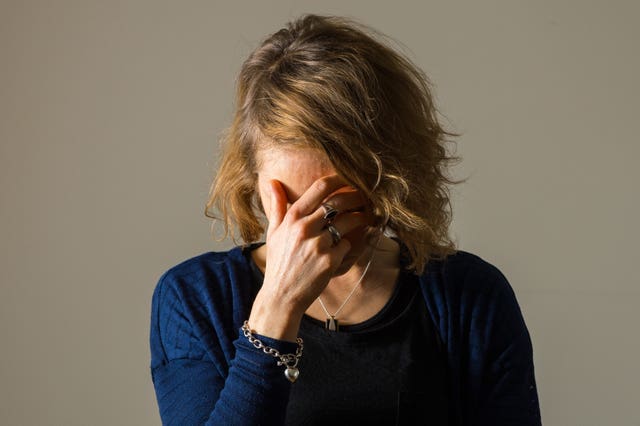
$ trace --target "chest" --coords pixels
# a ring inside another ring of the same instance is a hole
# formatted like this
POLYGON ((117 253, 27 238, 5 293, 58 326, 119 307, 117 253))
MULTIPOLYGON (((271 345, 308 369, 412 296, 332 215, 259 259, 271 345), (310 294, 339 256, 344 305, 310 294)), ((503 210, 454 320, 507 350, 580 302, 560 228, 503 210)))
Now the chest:
POLYGON ((311 320, 303 321, 301 332, 305 342, 305 353, 299 365, 301 375, 291 390, 288 412, 288 425, 343 424, 392 425, 405 418, 429 420, 430 424, 445 424, 447 413, 446 395, 447 383, 446 364, 433 327, 423 307, 424 301, 420 297, 414 299, 403 309, 391 309, 368 328, 361 332, 338 333, 325 330, 317 323, 311 320))

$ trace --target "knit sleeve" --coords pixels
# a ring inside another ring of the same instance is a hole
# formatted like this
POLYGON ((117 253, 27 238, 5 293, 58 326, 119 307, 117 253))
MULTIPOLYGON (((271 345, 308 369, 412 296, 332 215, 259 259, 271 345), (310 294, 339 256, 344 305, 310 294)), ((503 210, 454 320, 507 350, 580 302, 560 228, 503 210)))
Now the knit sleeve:
POLYGON ((476 255, 465 251, 460 251, 443 261, 434 261, 430 266, 430 271, 422 276, 422 289, 428 309, 441 338, 446 345, 448 363, 450 416, 452 424, 468 426, 541 426, 541 420, 534 368, 532 342, 514 291, 507 279, 498 268, 476 255))
MULTIPOLYGON (((163 425, 277 425, 283 423, 291 384, 284 376, 282 367, 278 366, 275 358, 257 349, 236 329, 231 354, 223 354, 222 345, 216 345, 215 325, 197 311, 181 286, 180 280, 170 274, 164 274, 153 293, 150 335, 151 361, 151 374, 161 418, 163 425), (228 363, 221 361, 227 359, 228 363)), ((295 352, 296 344, 258 336, 266 344, 284 353, 295 352)))
POLYGON ((529 333, 513 289, 502 273, 496 270, 486 309, 482 313, 487 321, 473 320, 483 324, 481 335, 475 341, 476 345, 471 345, 471 358, 479 361, 472 370, 472 383, 478 384, 476 391, 478 412, 471 419, 471 424, 481 426, 540 426, 541 422, 534 368, 532 344, 529 333))

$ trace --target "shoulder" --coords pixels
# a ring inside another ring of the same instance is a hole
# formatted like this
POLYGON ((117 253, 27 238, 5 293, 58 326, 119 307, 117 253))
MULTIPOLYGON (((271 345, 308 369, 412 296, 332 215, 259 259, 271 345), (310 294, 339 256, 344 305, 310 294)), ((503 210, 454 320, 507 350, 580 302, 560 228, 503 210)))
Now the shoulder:
POLYGON ((512 317, 520 317, 520 308, 514 291, 508 279, 498 267, 479 255, 466 251, 461 250, 443 259, 430 261, 425 271, 419 278, 422 290, 427 303, 440 318, 448 317, 467 318, 491 317, 497 319, 507 314, 512 317))
POLYGON ((161 317, 167 315, 184 317, 194 323, 205 321, 210 322, 212 317, 222 321, 230 320, 234 311, 243 312, 251 303, 257 292, 255 280, 252 279, 250 262, 244 247, 239 246, 226 251, 203 253, 183 261, 167 269, 159 278, 154 291, 152 301, 152 307, 161 317))
POLYGON ((499 268, 484 258, 476 254, 463 250, 459 250, 443 259, 430 261, 422 277, 432 281, 439 281, 448 286, 457 288, 461 291, 482 292, 500 290, 508 286, 508 282, 505 276, 499 268))
POLYGON ((172 279, 189 280, 195 276, 201 275, 206 272, 215 271, 226 268, 229 261, 240 260, 241 247, 235 247, 226 251, 212 251, 199 254, 179 262, 165 270, 161 276, 160 282, 172 279))
POLYGON ((420 278, 421 289, 432 316, 444 338, 460 338, 463 334, 473 341, 471 347, 478 349, 484 347, 476 340, 492 335, 494 342, 506 342, 518 336, 526 336, 527 331, 517 297, 509 281, 498 267, 478 255, 464 251, 459 251, 445 259, 429 262, 428 268, 420 278), (499 330, 499 332, 489 332, 489 330, 499 330))
POLYGON ((243 247, 238 246, 226 251, 214 251, 202 253, 182 261, 168 268, 161 274, 156 287, 156 293, 165 290, 191 294, 200 293, 214 289, 222 290, 227 286, 234 285, 239 276, 246 276, 245 273, 249 266, 247 259, 243 252, 243 247))
MULTIPOLYGON (((164 364, 167 360, 182 358, 201 359, 207 356, 213 359, 220 358, 220 353, 227 353, 240 325, 240 319, 246 316, 256 292, 255 283, 250 277, 250 265, 243 247, 236 247, 227 251, 203 253, 180 262, 169 268, 160 276, 154 289, 151 306, 151 332, 152 366, 164 364)), ((216 362, 223 362, 221 358, 216 362)))

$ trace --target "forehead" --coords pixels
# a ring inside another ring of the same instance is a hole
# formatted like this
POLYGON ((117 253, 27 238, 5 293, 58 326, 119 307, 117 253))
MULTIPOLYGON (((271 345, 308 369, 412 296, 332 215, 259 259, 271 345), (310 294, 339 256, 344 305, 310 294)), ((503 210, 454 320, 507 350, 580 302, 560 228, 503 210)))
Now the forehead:
POLYGON ((259 149, 257 153, 258 165, 258 173, 276 169, 285 165, 291 166, 304 165, 316 168, 333 169, 333 166, 325 153, 315 148, 299 147, 270 147, 259 149))
POLYGON ((297 199, 316 179, 336 173, 335 169, 324 152, 311 148, 292 147, 290 148, 270 147, 262 149, 257 153, 258 165, 258 177, 260 185, 272 179, 280 181, 284 186, 290 201, 297 199))

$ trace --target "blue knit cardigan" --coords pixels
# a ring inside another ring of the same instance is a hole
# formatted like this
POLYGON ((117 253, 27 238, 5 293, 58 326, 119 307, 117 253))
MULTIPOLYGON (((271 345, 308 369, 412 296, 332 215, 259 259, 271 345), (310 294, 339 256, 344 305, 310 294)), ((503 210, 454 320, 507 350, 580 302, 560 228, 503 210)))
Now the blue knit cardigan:
MULTIPOLYGON (((239 330, 249 313, 257 291, 251 279, 250 261, 240 246, 225 252, 208 252, 185 261, 167 270, 160 278, 153 294, 150 331, 151 373, 163 425, 283 425, 289 394, 296 387, 283 376, 283 366, 276 366, 276 359, 253 347, 239 330)), ((443 260, 430 261, 419 279, 423 297, 439 336, 447 349, 449 387, 442 392, 448 392, 450 425, 539 426, 541 422, 530 336, 514 293, 508 281, 496 267, 474 254, 459 251, 443 260)), ((264 343, 284 353, 295 352, 296 344, 257 335, 264 343)))

